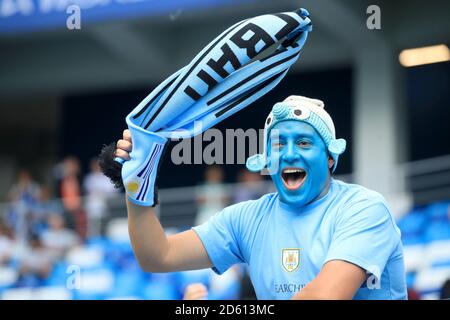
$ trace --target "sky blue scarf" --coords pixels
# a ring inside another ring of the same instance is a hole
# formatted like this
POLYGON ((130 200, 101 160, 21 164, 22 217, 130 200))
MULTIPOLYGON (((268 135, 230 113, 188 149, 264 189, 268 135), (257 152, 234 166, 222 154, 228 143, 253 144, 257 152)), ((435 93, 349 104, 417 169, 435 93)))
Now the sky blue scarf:
POLYGON ((281 80, 296 61, 312 27, 308 12, 304 8, 293 12, 268 14, 240 21, 223 32, 210 43, 187 65, 169 77, 156 88, 126 117, 127 124, 173 139, 189 138, 201 133, 250 104, 274 88, 281 80))

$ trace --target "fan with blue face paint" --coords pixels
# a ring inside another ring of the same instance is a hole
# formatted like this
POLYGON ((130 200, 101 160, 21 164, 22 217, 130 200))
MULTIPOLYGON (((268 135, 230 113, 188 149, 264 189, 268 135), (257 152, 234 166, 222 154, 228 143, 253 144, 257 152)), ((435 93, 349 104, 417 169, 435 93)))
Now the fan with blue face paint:
POLYGON ((324 109, 324 105, 322 101, 299 96, 290 96, 282 102, 275 104, 265 123, 264 134, 265 153, 256 155, 247 159, 247 169, 256 172, 267 169, 273 180, 282 201, 290 205, 300 207, 320 198, 328 191, 331 175, 337 166, 339 155, 345 151, 346 143, 345 139, 336 139, 334 125, 332 119, 324 109))
MULTIPOLYGON (((258 299, 407 299, 401 236, 389 207, 382 195, 357 184, 349 184, 331 177, 340 156, 345 150, 345 140, 336 138, 333 122, 321 101, 299 96, 292 96, 282 102, 275 104, 265 123, 265 149, 263 153, 249 157, 247 167, 252 171, 269 171, 278 192, 265 194, 258 199, 245 201, 226 207, 204 223, 178 234, 166 237, 153 209, 128 202, 128 219, 130 235, 137 258, 147 272, 161 272, 211 268, 220 275, 236 264, 246 264, 258 299)), ((131 139, 128 144, 120 147, 122 152, 131 149, 131 139)), ((136 139, 133 135, 133 150, 136 139)))
POLYGON ((255 200, 242 202, 228 207, 215 215, 207 222, 193 228, 205 249, 215 271, 221 274, 236 263, 246 263, 258 299, 407 299, 406 291, 403 255, 399 230, 385 200, 380 194, 355 184, 347 184, 332 177, 340 156, 346 149, 346 140, 337 139, 333 122, 322 101, 300 96, 291 96, 281 102, 276 103, 266 120, 264 134, 264 151, 249 158, 246 164, 248 169, 253 172, 268 171, 278 192, 266 194, 255 200))

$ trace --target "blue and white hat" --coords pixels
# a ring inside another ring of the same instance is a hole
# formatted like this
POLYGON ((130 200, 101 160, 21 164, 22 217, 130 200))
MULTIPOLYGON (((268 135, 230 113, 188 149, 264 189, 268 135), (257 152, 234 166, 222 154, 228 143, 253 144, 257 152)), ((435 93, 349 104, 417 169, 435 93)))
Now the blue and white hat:
POLYGON ((336 139, 335 127, 331 116, 325 111, 323 101, 300 96, 288 96, 283 102, 276 103, 266 119, 264 130, 264 149, 262 154, 257 154, 248 158, 246 163, 247 169, 253 172, 258 172, 267 167, 267 151, 268 137, 271 129, 279 122, 289 120, 295 120, 305 122, 311 125, 319 134, 323 140, 330 154, 334 160, 334 164, 332 169, 333 173, 338 163, 338 156, 345 151, 346 143, 345 139, 336 139))

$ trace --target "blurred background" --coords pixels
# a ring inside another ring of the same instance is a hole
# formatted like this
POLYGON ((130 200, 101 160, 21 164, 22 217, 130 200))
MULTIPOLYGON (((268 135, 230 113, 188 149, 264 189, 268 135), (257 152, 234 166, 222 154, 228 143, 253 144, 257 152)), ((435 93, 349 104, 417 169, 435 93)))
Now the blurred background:
MULTIPOLYGON (((450 2, 444 1, 289 0, 126 0, 108 1, 78 0, 74 1, 0 0, 0 177, 0 299, 182 299, 187 284, 199 282, 207 286, 213 299, 254 299, 245 266, 237 266, 219 278, 209 270, 163 274, 143 273, 136 262, 129 242, 123 190, 116 190, 100 172, 96 158, 102 146, 120 138, 125 125, 124 117, 164 79, 188 63, 210 41, 229 26, 245 18, 267 13, 290 11, 303 7, 309 10, 314 26, 300 58, 277 88, 252 105, 218 125, 218 129, 260 129, 273 104, 293 94, 322 99, 334 120, 338 137, 346 138, 348 145, 336 171, 336 178, 361 184, 382 193, 391 205, 402 233, 410 299, 432 299, 449 298, 450 261, 450 69, 450 2), (367 12, 369 5, 377 5, 380 10, 379 28, 369 29, 374 11, 367 12), (71 17, 76 11, 70 4, 80 7, 80 28, 72 28, 71 17)), ((208 165, 203 164, 181 165, 165 162, 161 168, 159 184, 161 205, 157 210, 168 234, 187 229, 230 204, 258 197, 275 189, 268 178, 246 172, 244 163, 208 165)))

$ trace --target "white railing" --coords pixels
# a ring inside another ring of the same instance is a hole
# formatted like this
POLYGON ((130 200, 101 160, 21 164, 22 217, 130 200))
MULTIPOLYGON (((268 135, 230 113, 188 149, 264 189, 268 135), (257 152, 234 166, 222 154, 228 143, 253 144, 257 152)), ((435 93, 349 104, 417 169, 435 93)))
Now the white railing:
POLYGON ((416 161, 407 163, 401 166, 405 173, 406 188, 412 193, 415 204, 420 205, 450 199, 450 155, 446 155, 438 157, 416 161))

